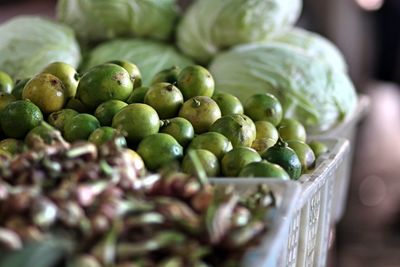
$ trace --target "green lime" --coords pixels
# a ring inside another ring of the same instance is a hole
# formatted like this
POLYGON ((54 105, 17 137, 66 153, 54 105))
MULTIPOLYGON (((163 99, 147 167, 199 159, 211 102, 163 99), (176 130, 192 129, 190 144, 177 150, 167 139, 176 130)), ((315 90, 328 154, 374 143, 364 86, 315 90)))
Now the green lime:
POLYGON ((181 70, 178 66, 173 66, 173 67, 161 71, 156 74, 153 78, 151 82, 151 84, 154 84, 164 82, 176 85, 178 81, 178 77, 181 70))
POLYGON ((287 141, 289 147, 293 149, 296 153, 301 163, 302 169, 303 172, 306 173, 313 169, 315 166, 315 159, 316 161, 315 155, 313 151, 306 143, 299 141, 291 140, 293 141, 287 141))
POLYGON ((20 140, 12 138, 7 138, 0 141, 0 150, 6 151, 7 152, 11 154, 9 155, 15 155, 23 152, 24 150, 24 142, 20 140))
POLYGON ((186 101, 181 108, 179 112, 179 116, 184 118, 191 122, 194 128, 196 134, 202 133, 207 132, 212 124, 221 117, 221 112, 216 102, 209 97, 205 96, 196 96, 186 101))
POLYGON ((194 137, 194 129, 190 122, 189 121, 185 119, 180 117, 175 117, 177 118, 167 119, 169 120, 164 120, 163 123, 162 127, 160 128, 160 132, 168 134, 172 136, 179 142, 181 146, 186 147, 191 141, 194 137))
POLYGON ((27 133, 36 126, 40 125, 43 120, 43 116, 41 111, 35 104, 29 101, 25 100, 19 100, 9 104, 2 112, 0 118, 1 127, 6 136, 19 139, 24 138, 27 133))
POLYGON ((178 114, 179 110, 183 103, 183 98, 182 94, 177 87, 171 84, 167 83, 158 83, 151 86, 147 92, 144 99, 144 103, 150 105, 156 110, 158 114, 161 119, 165 119, 174 117, 178 114))
POLYGON ((289 175, 291 179, 297 180, 300 176, 302 172, 302 168, 301 163, 295 151, 288 146, 288 144, 281 139, 278 139, 278 142, 274 146, 269 148, 262 154, 262 158, 272 163, 280 165, 289 175))
POLYGON ((116 60, 108 62, 110 63, 118 65, 122 67, 128 72, 133 85, 133 88, 139 88, 142 84, 142 77, 139 68, 134 64, 130 62, 122 60, 116 60))
POLYGON ((157 133, 148 136, 143 139, 139 144, 137 152, 142 158, 147 168, 154 171, 175 161, 178 161, 183 155, 183 149, 181 145, 171 136, 167 134, 161 133, 157 133))
POLYGON ((178 87, 181 91, 183 95, 185 100, 192 98, 196 96, 204 96, 211 97, 214 92, 214 87, 215 85, 214 80, 208 70, 201 66, 197 65, 188 66, 183 69, 179 74, 178 79, 178 87))
POLYGON ((243 106, 239 99, 233 95, 228 93, 217 93, 212 96, 212 98, 218 105, 221 111, 222 116, 224 116, 234 114, 243 114, 243 106))
POLYGON ((222 172, 224 176, 229 177, 234 177, 238 176, 241 170, 248 164, 252 162, 256 162, 262 160, 260 155, 253 149, 245 147, 237 147, 226 153, 222 159, 221 165, 222 167, 222 172))
POLYGON ((0 92, 0 112, 5 109, 6 106, 12 102, 16 101, 16 98, 11 94, 6 93, 4 92, 0 92))
POLYGON ((146 94, 150 88, 148 87, 138 87, 140 88, 135 88, 130 95, 126 101, 128 104, 137 103, 144 103, 144 99, 146 94))
POLYGON ((94 113, 95 116, 99 121, 102 126, 111 126, 113 117, 123 108, 127 106, 128 104, 122 101, 118 100, 109 100, 99 105, 96 109, 94 113))
POLYGON ((100 127, 100 124, 96 117, 92 115, 83 113, 75 116, 69 119, 65 122, 64 131, 64 136, 67 141, 72 142, 80 140, 87 140, 93 131, 100 127))
MULTIPOLYGON (((193 150, 196 154, 202 166, 208 177, 215 177, 219 175, 220 169, 218 158, 211 152, 207 150, 201 149, 195 149, 193 150)), ((182 164, 182 170, 186 173, 196 176, 197 172, 192 160, 188 153, 186 154, 183 159, 182 164)))
POLYGON ((54 139, 54 135, 57 130, 50 125, 44 122, 42 122, 42 124, 36 127, 29 131, 27 135, 25 137, 25 142, 28 147, 33 147, 38 138, 40 138, 44 143, 48 144, 52 144, 52 143, 54 139))
POLYGON ((320 141, 314 140, 308 143, 309 146, 313 151, 316 158, 318 158, 322 155, 329 152, 328 146, 320 141))
POLYGON ((219 119, 210 127, 210 131, 218 132, 222 134, 228 138, 231 142, 234 147, 238 147, 242 146, 246 147, 250 147, 255 139, 256 135, 256 130, 255 126, 253 122, 250 118, 245 115, 241 114, 234 114, 228 115, 223 117, 219 119))
POLYGON ((277 129, 281 138, 286 141, 295 140, 305 142, 306 140, 306 131, 304 126, 298 121, 294 119, 286 118, 284 118, 278 126, 277 129))
POLYGON ((208 132, 195 136, 191 142, 188 147, 188 149, 204 149, 212 152, 220 161, 224 155, 233 148, 231 143, 228 138, 221 134, 216 132, 208 132))
POLYGON ((273 140, 277 141, 279 137, 279 133, 275 126, 271 123, 267 121, 257 121, 253 124, 255 124, 256 130, 256 139, 268 138, 273 140))
POLYGON ((24 88, 26 84, 30 79, 31 78, 25 78, 27 79, 18 80, 15 85, 12 91, 12 95, 18 100, 22 100, 22 93, 24 88))
POLYGON ((42 71, 42 73, 48 73, 53 75, 57 77, 62 83, 64 87, 64 92, 66 100, 67 99, 75 97, 79 79, 79 76, 77 72, 74 67, 66 63, 60 62, 54 62, 45 67, 42 71))
POLYGON ((250 147, 257 151, 260 155, 269 148, 275 145, 277 141, 273 139, 269 138, 261 138, 259 139, 255 139, 250 147))
POLYGON ((122 147, 126 147, 126 139, 122 136, 118 135, 118 132, 115 128, 105 126, 103 127, 98 128, 91 133, 88 139, 88 141, 93 143, 98 146, 100 146, 105 143, 113 139, 113 138, 117 138, 117 140, 118 144, 122 147))
POLYGON ((276 126, 281 122, 283 114, 283 110, 281 105, 277 98, 273 95, 268 93, 262 94, 256 94, 247 99, 244 104, 244 113, 248 116, 255 121, 260 121, 264 120, 269 122, 276 126))
POLYGON ((94 109, 102 103, 111 100, 118 100, 125 101, 133 91, 133 85, 129 73, 122 67, 115 64, 102 64, 91 69, 82 76, 78 85, 77 92, 77 96, 85 106, 86 106, 90 109, 94 109))
POLYGON ((63 109, 52 113, 48 116, 47 122, 52 126, 58 130, 62 132, 63 132, 66 121, 71 118, 80 113, 72 109, 63 109))
POLYGON ((14 86, 12 78, 6 73, 2 71, 0 71, 0 92, 4 92, 8 94, 11 94, 13 87, 14 86))
POLYGON ((248 177, 269 178, 276 178, 284 180, 290 180, 290 177, 288 173, 280 166, 276 164, 271 163, 267 161, 263 160, 264 161, 254 162, 250 163, 243 168, 239 174, 240 177, 248 177))
POLYGON ((75 98, 70 98, 65 106, 65 109, 71 109, 76 111, 80 113, 85 113, 89 112, 89 110, 79 99, 75 98))
POLYGON ((22 95, 22 99, 28 99, 39 107, 43 113, 50 113, 59 110, 63 108, 66 102, 66 95, 65 97, 63 82, 55 76, 51 74, 45 73, 41 73, 36 76, 27 82, 23 90, 22 95))
POLYGON ((159 130, 160 125, 160 121, 157 113, 151 106, 144 104, 138 103, 134 103, 136 104, 131 104, 125 107, 116 114, 113 119, 112 123, 112 127, 121 130, 121 132, 127 134, 127 141, 133 143, 137 143, 147 136, 157 133, 159 130))

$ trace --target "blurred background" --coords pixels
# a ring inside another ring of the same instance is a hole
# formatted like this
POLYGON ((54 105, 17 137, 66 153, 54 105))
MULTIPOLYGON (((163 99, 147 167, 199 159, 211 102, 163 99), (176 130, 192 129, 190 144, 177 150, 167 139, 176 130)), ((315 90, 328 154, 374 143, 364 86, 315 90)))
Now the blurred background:
MULTIPOLYGON (((370 96, 371 102, 368 114, 359 127, 353 164, 353 172, 348 199, 347 210, 341 222, 332 228, 333 235, 330 257, 330 266, 351 267, 391 267, 400 266, 400 114, 400 0, 304 0, 304 10, 299 24, 303 27, 326 36, 341 49, 348 62, 350 74, 360 93, 370 96)), ((39 14, 54 18, 55 0, 0 0, 0 23, 16 15, 23 14, 39 14)), ((189 1, 181 0, 182 6, 187 6, 189 1)))

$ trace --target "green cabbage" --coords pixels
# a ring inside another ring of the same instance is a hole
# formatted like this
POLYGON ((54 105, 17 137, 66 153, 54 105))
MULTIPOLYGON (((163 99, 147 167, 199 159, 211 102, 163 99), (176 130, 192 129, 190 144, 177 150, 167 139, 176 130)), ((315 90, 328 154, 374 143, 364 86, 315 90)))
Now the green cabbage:
POLYGON ((110 39, 117 37, 127 37, 131 36, 144 37, 149 37, 161 40, 168 39, 171 35, 178 17, 178 7, 175 0, 75 0, 59 0, 57 6, 57 15, 58 19, 72 27, 76 32, 79 39, 86 41, 98 41, 110 39))
POLYGON ((183 67, 194 64, 191 60, 180 54, 176 51, 174 47, 154 41, 135 39, 130 40, 118 40, 112 41, 102 44, 91 51, 86 62, 83 67, 84 70, 99 64, 112 60, 127 60, 137 65, 141 72, 144 85, 148 85, 155 74, 162 70, 174 66, 183 67))
POLYGON ((0 69, 8 73, 15 79, 21 79, 33 76, 39 72, 46 66, 51 63, 57 61, 61 61, 70 64, 76 68, 80 60, 80 49, 72 30, 67 27, 43 18, 31 16, 16 17, 0 25, 0 69))
POLYGON ((219 50, 239 44, 254 42, 263 40, 285 30, 293 25, 300 15, 302 4, 302 0, 198 0, 188 9, 178 27, 177 32, 177 43, 179 48, 185 53, 200 62, 205 63, 209 61, 219 50))
POLYGON ((309 131, 314 133, 324 131, 332 127, 354 111, 357 100, 355 88, 347 75, 342 71, 338 71, 322 61, 305 53, 304 50, 287 44, 269 43, 271 44, 259 44, 243 45, 217 56, 210 66, 210 70, 215 80, 217 90, 234 94, 243 101, 253 94, 267 92, 274 94, 281 101, 286 117, 298 119, 307 127, 309 131))
POLYGON ((296 46, 305 50, 307 54, 320 59, 331 65, 338 70, 347 71, 347 65, 344 58, 342 54, 339 50, 334 44, 324 37, 316 33, 310 32, 306 30, 298 28, 294 28, 273 39, 272 41, 289 44, 296 46))

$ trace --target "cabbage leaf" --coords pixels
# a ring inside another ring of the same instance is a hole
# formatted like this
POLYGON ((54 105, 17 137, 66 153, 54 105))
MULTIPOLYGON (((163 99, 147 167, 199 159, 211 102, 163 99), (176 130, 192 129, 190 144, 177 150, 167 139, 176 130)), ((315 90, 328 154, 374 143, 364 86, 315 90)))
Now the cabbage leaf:
POLYGON ((33 16, 20 16, 7 21, 0 26, 0 68, 16 79, 20 79, 32 77, 39 72, 46 66, 51 63, 57 61, 65 62, 77 68, 81 58, 79 45, 76 40, 72 29, 44 18, 33 16))
POLYGON ((302 0, 198 0, 191 5, 184 15, 177 29, 177 45, 184 53, 192 57, 202 63, 207 63, 219 51, 238 44, 260 41, 286 30, 292 26, 297 20, 301 12, 302 0))
POLYGON ((178 7, 175 0, 75 0, 59 0, 57 6, 57 18, 61 21, 72 27, 76 32, 79 39, 87 42, 108 40, 117 37, 148 37, 160 40, 164 40, 170 38, 178 18, 178 7))
POLYGON ((252 94, 267 92, 274 94, 280 101, 284 109, 285 116, 297 119, 305 125, 311 133, 316 133, 324 131, 332 127, 354 111, 357 101, 357 97, 355 89, 347 74, 334 68, 322 61, 305 53, 303 49, 291 45, 274 43, 267 44, 253 44, 239 46, 216 57, 210 66, 210 70, 215 80, 217 90, 234 94, 243 102, 252 94))

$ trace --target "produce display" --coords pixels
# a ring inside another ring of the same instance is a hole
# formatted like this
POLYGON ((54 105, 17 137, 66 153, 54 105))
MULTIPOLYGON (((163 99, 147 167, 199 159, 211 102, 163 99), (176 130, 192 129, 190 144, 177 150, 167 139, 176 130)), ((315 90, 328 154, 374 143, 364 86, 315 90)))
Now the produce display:
MULTIPOLYGON (((302 173, 311 172, 315 164, 315 156, 313 150, 307 145, 306 130, 300 122, 294 119, 285 118, 280 102, 274 95, 266 93, 253 95, 243 103, 229 93, 220 94, 215 92, 214 79, 207 69, 198 65, 191 65, 181 69, 176 67, 163 70, 153 77, 153 84, 145 90, 141 98, 133 97, 136 91, 142 89, 140 69, 133 63, 125 61, 115 61, 105 64, 97 65, 81 75, 70 65, 58 62, 46 66, 43 71, 27 81, 20 95, 21 99, 15 97, 10 89, 10 79, 3 73, 4 81, 0 81, 5 89, 0 98, 4 104, 0 114, 0 124, 4 139, 0 144, 0 152, 11 157, 17 154, 14 147, 18 144, 27 143, 36 135, 41 137, 49 144, 52 140, 49 136, 52 131, 58 130, 68 142, 89 141, 99 146, 119 134, 124 136, 122 143, 137 152, 144 162, 147 169, 154 172, 170 164, 180 165, 185 173, 194 174, 193 163, 188 155, 189 150, 195 152, 209 177, 230 176, 254 176, 298 179, 302 173), (242 172, 250 162, 256 167, 242 172), (175 81, 169 83, 171 76, 167 72, 173 72, 175 81), (225 108, 222 116, 220 105, 225 108), (269 165, 263 164, 265 160, 269 161, 269 165)), ((22 144, 18 151, 24 150, 22 144)))
POLYGON ((38 266, 45 267, 98 267, 105 266, 114 267, 141 266, 145 267, 174 266, 238 266, 246 250, 257 245, 268 230, 265 220, 276 207, 275 197, 266 185, 243 196, 236 195, 231 188, 214 188, 199 176, 190 176, 172 169, 165 169, 159 176, 144 176, 143 162, 134 152, 121 146, 116 138, 99 147, 89 142, 66 143, 55 130, 51 145, 45 144, 41 138, 37 138, 28 152, 22 153, 11 160, 0 155, 0 252, 8 251, 1 257, 0 266, 31 266, 23 260, 36 258, 38 266), (57 246, 42 248, 40 242, 50 242, 54 239, 63 241, 57 246))
POLYGON ((58 0, 55 21, 37 16, 20 16, 0 24, 0 267, 24 267, 33 265, 28 259, 35 259, 35 266, 47 267, 251 267, 241 265, 242 259, 250 250, 263 242, 279 204, 279 197, 265 185, 240 195, 228 186, 221 187, 210 185, 207 177, 224 178, 274 178, 287 184, 314 170, 320 157, 329 152, 326 143, 308 139, 308 135, 322 133, 341 123, 354 112, 357 100, 356 91, 348 75, 346 62, 336 46, 323 37, 294 26, 301 13, 302 0, 196 0, 185 10, 180 8, 175 0, 58 0))

